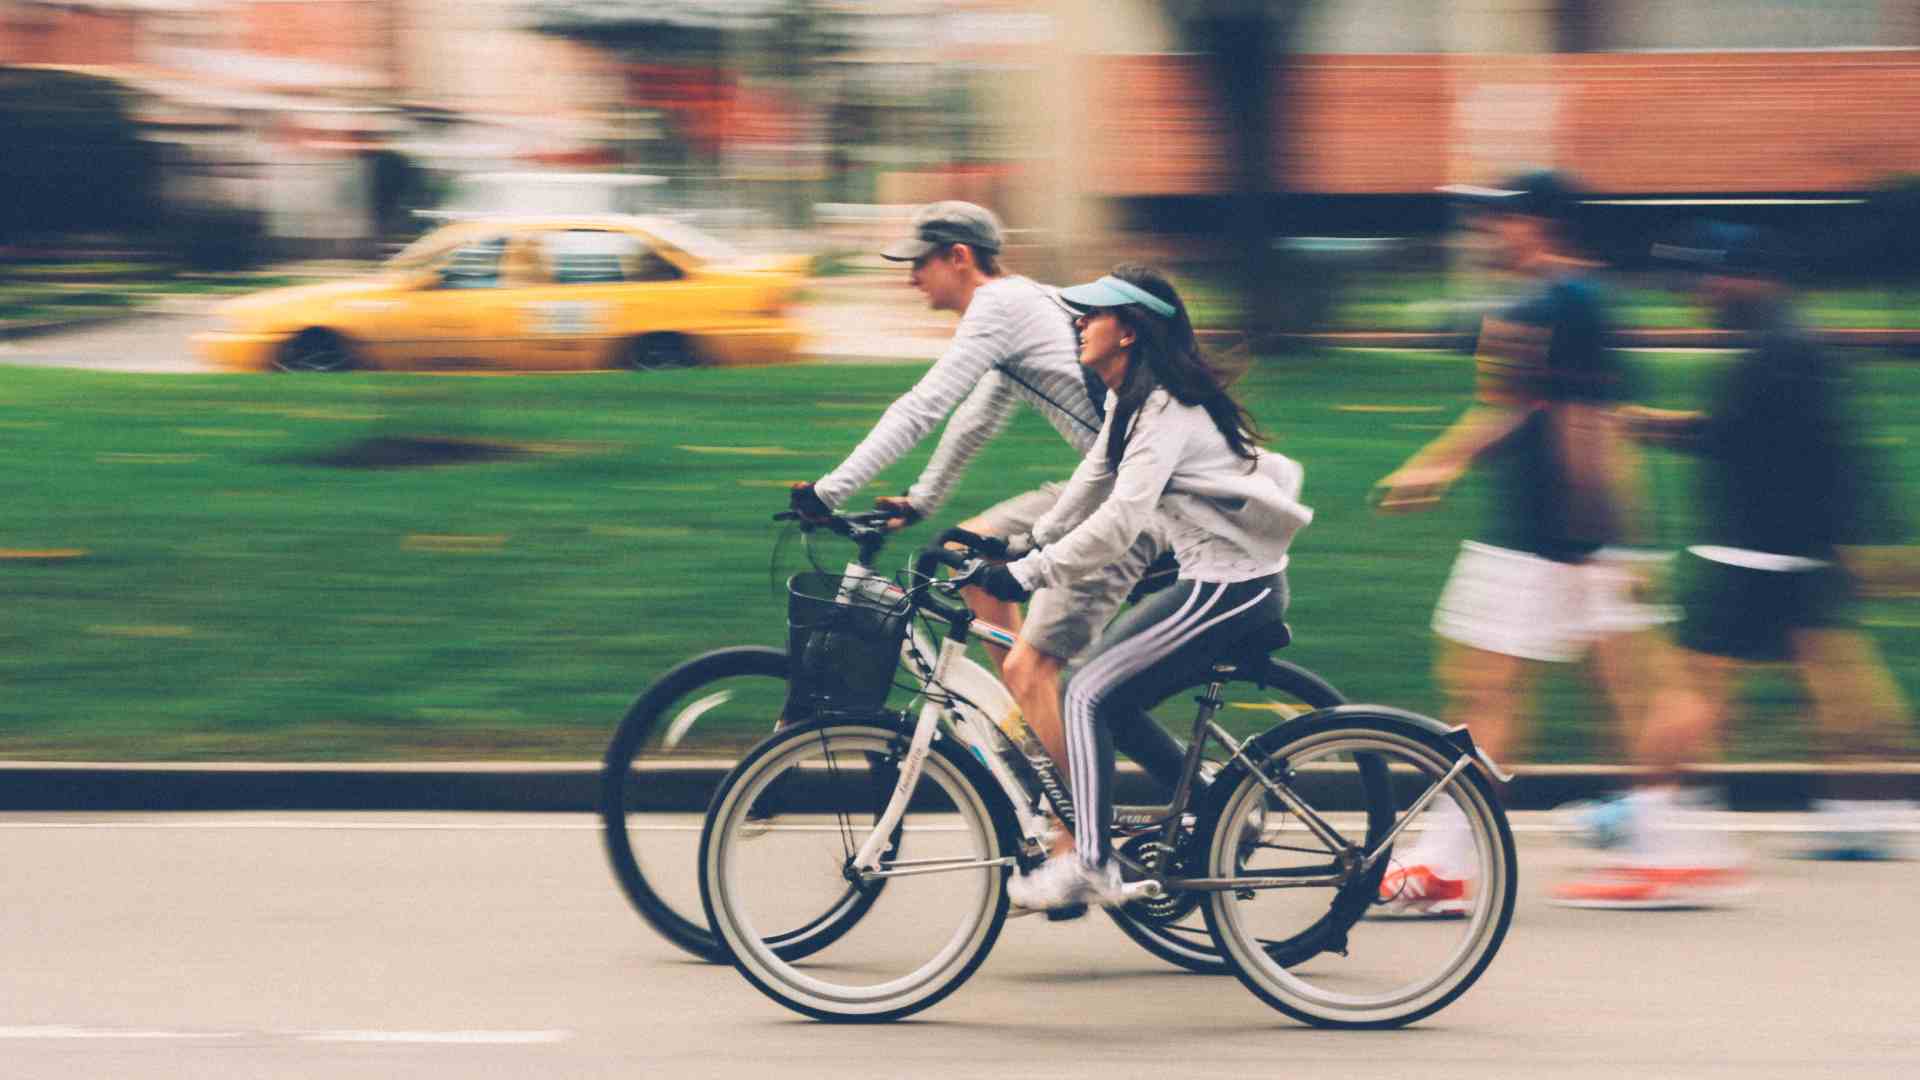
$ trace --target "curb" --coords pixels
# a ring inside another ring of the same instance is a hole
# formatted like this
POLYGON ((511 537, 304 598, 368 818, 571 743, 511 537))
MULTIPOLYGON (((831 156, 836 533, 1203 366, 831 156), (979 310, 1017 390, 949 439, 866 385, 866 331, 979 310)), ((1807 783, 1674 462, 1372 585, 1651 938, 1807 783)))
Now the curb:
MULTIPOLYGON (((598 762, 331 764, 282 763, 188 764, 0 762, 0 811, 354 811, 593 812, 599 802, 598 762)), ((1841 779, 1920 799, 1920 762, 1852 767, 1785 763, 1707 766, 1693 772, 1722 790, 1733 810, 1802 810, 1841 779)), ((1540 810, 1621 788, 1640 770, 1618 765, 1537 765, 1518 767, 1506 801, 1510 810, 1540 810)), ((701 810, 728 763, 702 760, 649 765, 644 810, 687 812, 701 810)), ((1117 802, 1147 804, 1156 800, 1153 786, 1137 768, 1126 766, 1118 773, 1117 802)))

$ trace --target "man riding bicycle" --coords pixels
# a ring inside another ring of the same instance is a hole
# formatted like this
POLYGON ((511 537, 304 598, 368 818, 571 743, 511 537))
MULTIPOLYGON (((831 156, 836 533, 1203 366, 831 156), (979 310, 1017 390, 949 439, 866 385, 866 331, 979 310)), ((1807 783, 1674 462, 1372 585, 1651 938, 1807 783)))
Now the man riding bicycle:
MULTIPOLYGON (((904 496, 878 498, 878 507, 900 512, 893 527, 905 527, 937 511, 978 451, 1004 428, 1021 402, 1033 407, 1081 457, 1091 448, 1105 418, 1106 386, 1080 366, 1072 318, 1053 290, 1000 267, 1003 232, 995 214, 970 202, 946 201, 923 206, 912 219, 913 234, 880 252, 888 260, 911 263, 910 283, 927 297, 931 309, 957 312, 962 318, 949 347, 914 387, 892 403, 872 430, 839 466, 814 483, 794 487, 790 503, 804 518, 821 519, 920 442, 944 417, 952 416, 926 468, 904 496)), ((1062 671, 1099 633, 1167 545, 1157 522, 1117 558, 1088 577, 1035 592, 1024 621, 1017 603, 997 600, 978 589, 967 589, 967 603, 982 619, 1020 631, 1011 651, 989 648, 1007 686, 1055 763, 1068 761, 1060 713, 1062 671)), ((1056 503, 1062 485, 1053 483, 1004 501, 961 526, 985 537, 1025 535, 1056 503)), ((1137 759, 1165 754, 1176 767, 1180 748, 1169 738, 1164 746, 1122 748, 1137 759)))

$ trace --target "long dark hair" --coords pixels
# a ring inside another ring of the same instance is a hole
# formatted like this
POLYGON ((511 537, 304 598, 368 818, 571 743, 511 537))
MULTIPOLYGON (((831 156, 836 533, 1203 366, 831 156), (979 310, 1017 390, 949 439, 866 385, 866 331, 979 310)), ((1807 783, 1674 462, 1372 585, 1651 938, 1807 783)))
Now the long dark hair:
POLYGON ((1161 273, 1140 264, 1120 264, 1110 274, 1132 284, 1173 305, 1172 317, 1160 316, 1135 303, 1113 309, 1134 336, 1128 373, 1115 393, 1112 424, 1107 445, 1108 464, 1117 472, 1125 450, 1132 420, 1153 389, 1162 388, 1182 404, 1203 407, 1230 448, 1239 457, 1254 460, 1256 447, 1264 438, 1248 412, 1227 392, 1220 374, 1199 347, 1187 309, 1172 284, 1161 273))

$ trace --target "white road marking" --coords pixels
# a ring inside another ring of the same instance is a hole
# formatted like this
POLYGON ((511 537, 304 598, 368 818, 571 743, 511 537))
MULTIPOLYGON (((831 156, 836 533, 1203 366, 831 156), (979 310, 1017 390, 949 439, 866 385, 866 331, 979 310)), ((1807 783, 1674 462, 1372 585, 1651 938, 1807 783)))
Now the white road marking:
POLYGON ((120 1039, 145 1040, 224 1039, 242 1037, 240 1032, 208 1032, 93 1028, 65 1025, 43 1025, 39 1026, 0 1027, 0 1039, 23 1040, 120 1039))
POLYGON ((296 1036, 300 1041, 317 1042, 504 1045, 543 1044, 565 1041, 572 1033, 562 1030, 536 1030, 518 1031, 494 1030, 416 1031, 348 1030, 302 1033, 296 1036))
POLYGON ((315 1031, 305 1030, 244 1032, 232 1031, 197 1031, 129 1028, 123 1029, 60 1025, 0 1027, 0 1040, 211 1040, 245 1038, 286 1039, 309 1042, 505 1045, 552 1044, 570 1039, 572 1032, 564 1030, 489 1030, 479 1029, 436 1031, 362 1030, 315 1031))
MULTIPOLYGON (((181 830, 450 831, 571 831, 600 830, 598 822, 558 822, 547 824, 487 823, 343 822, 266 821, 227 822, 196 821, 171 823, 146 821, 136 822, 91 821, 85 822, 25 821, 0 821, 0 830, 62 829, 181 830)), ((697 830, 700 826, 695 824, 684 827, 697 830)), ((644 828, 670 828, 666 826, 644 826, 644 828)))

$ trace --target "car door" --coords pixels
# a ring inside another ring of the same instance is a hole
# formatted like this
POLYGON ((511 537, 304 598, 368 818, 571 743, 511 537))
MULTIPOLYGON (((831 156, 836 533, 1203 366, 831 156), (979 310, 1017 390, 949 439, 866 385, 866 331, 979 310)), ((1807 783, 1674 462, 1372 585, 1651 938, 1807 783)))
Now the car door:
POLYGON ((647 237, 635 232, 612 228, 572 227, 542 230, 531 239, 545 272, 546 284, 516 293, 516 306, 525 334, 524 355, 527 363, 547 368, 578 369, 609 366, 617 362, 626 347, 643 334, 671 328, 675 290, 681 281, 681 271, 655 253, 647 237))
POLYGON ((505 230, 462 243, 434 262, 420 287, 400 295, 385 316, 381 343, 375 347, 382 365, 433 370, 487 369, 501 364, 510 332, 503 315, 504 306, 510 303, 511 281, 505 265, 511 238, 505 230))

